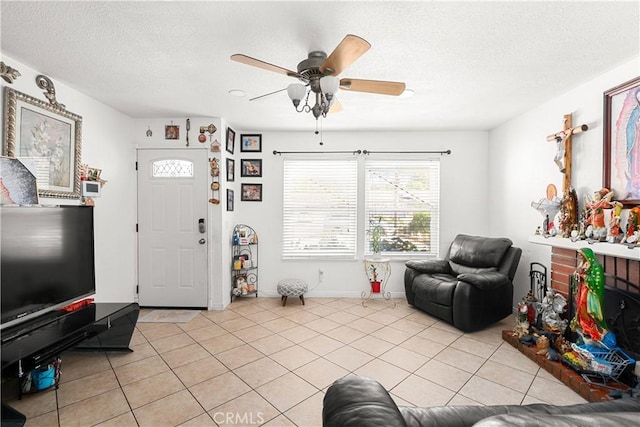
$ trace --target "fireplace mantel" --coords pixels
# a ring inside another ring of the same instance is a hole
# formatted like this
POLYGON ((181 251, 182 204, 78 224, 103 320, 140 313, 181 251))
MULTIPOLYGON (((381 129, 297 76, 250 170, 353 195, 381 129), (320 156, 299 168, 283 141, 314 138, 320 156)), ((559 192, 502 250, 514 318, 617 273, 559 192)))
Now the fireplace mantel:
POLYGON ((546 238, 540 235, 529 236, 528 241, 531 243, 566 249, 577 250, 581 248, 588 247, 592 249, 595 254, 597 254, 640 261, 640 245, 630 249, 625 244, 617 244, 602 242, 589 244, 587 240, 579 240, 573 243, 569 238, 555 237, 550 237, 546 238))

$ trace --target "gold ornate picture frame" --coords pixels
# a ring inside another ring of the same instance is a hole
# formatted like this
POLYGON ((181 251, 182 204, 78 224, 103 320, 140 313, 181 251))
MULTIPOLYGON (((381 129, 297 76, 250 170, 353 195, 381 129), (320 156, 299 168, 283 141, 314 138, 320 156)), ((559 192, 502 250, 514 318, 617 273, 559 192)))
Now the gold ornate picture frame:
POLYGON ((5 131, 3 152, 7 157, 28 158, 33 159, 37 167, 36 175, 39 196, 49 198, 62 198, 73 199, 80 198, 81 192, 80 174, 81 170, 81 151, 82 117, 66 110, 63 105, 56 102, 48 103, 7 87, 5 91, 5 112, 4 123, 5 131))

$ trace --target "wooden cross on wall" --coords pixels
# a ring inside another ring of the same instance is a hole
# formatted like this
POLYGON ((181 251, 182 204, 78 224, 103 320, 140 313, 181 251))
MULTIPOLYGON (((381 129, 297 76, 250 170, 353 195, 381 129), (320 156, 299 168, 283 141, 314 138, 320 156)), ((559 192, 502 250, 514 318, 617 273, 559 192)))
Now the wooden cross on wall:
POLYGON ((554 141, 558 144, 555 160, 563 174, 563 194, 567 195, 571 187, 571 179, 572 139, 572 135, 578 134, 588 130, 588 126, 585 124, 576 127, 572 127, 572 114, 565 114, 563 122, 563 130, 559 132, 547 136, 547 141, 554 141))

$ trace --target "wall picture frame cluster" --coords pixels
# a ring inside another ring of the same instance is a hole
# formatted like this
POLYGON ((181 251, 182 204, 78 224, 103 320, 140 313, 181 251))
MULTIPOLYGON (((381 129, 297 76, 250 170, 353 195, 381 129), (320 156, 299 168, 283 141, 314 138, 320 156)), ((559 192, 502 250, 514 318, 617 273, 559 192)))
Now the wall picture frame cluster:
POLYGON ((258 202, 262 201, 263 193, 262 188, 262 184, 252 183, 243 183, 241 186, 241 200, 244 201, 258 201, 258 202))
POLYGON ((241 134, 240 141, 241 141, 240 150, 242 152, 262 152, 262 134, 241 134))
POLYGON ((227 126, 226 137, 226 151, 232 154, 234 154, 235 138, 235 132, 232 128, 228 127, 227 126))
POLYGON ((241 177, 262 177, 262 159, 241 159, 240 172, 241 170, 241 177))

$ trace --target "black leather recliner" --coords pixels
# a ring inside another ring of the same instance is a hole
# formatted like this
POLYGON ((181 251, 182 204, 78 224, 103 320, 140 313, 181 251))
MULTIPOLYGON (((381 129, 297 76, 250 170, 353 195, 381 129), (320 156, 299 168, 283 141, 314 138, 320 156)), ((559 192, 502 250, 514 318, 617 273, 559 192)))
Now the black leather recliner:
POLYGON ((605 426, 610 427, 638 425, 640 418, 640 397, 624 398, 619 400, 561 406, 546 404, 477 406, 471 405, 431 407, 427 408, 397 406, 387 391, 375 380, 351 374, 334 382, 328 389, 324 397, 322 418, 324 427, 355 426, 359 427, 388 426, 399 427, 403 426, 420 427, 463 427, 474 426, 478 427, 551 426, 577 427, 590 426, 605 426))
POLYGON ((404 279, 406 297, 409 304, 450 323, 460 330, 467 332, 479 330, 491 325, 511 314, 513 309, 513 279, 523 250, 512 246, 512 241, 507 238, 492 238, 459 234, 452 242, 444 260, 407 261, 404 279))

